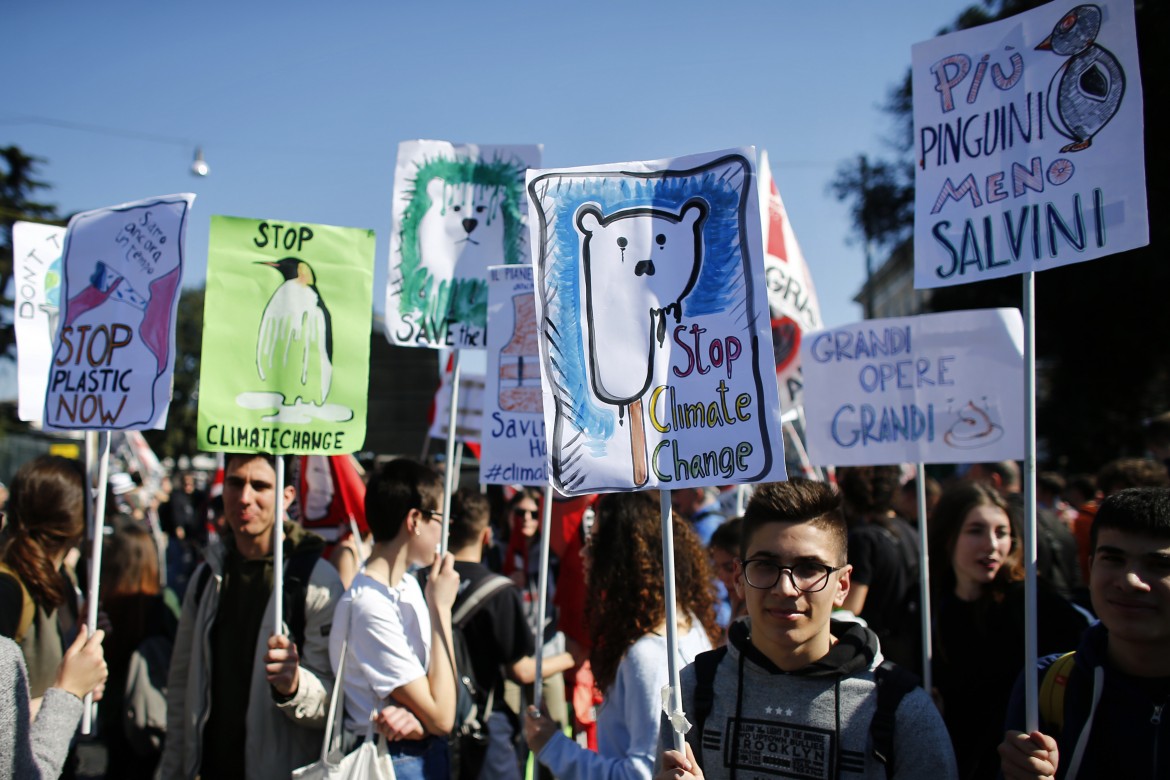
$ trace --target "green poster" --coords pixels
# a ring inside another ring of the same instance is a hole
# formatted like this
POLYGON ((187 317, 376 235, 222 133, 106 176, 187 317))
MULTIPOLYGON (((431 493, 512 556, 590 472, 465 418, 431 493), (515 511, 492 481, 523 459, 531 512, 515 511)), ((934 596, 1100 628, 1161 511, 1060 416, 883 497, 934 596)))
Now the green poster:
POLYGON ((365 438, 375 236, 372 230, 216 216, 211 217, 198 414, 198 446, 205 451, 329 454, 350 453, 361 449, 365 438))

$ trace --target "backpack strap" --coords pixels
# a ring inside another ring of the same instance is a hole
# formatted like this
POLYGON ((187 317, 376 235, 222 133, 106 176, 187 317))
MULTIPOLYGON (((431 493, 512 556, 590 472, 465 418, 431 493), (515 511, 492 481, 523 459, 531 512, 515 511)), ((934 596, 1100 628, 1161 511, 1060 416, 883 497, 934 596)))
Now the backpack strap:
POLYGON ((877 690, 877 703, 876 710, 870 725, 870 731, 873 741, 873 757, 884 765, 886 776, 893 777, 894 767, 894 741, 897 709, 906 694, 918 687, 918 678, 912 672, 889 661, 884 661, 874 671, 877 690))
POLYGON ((693 734, 696 738, 690 743, 698 761, 702 763, 703 735, 705 723, 713 708, 714 698, 714 680, 718 666, 727 654, 727 646, 725 645, 716 649, 699 653, 693 661, 696 678, 692 711, 694 726, 688 733, 688 737, 693 734))
POLYGON ((484 578, 475 586, 463 594, 458 604, 452 609, 452 625, 461 627, 496 593, 513 584, 512 579, 497 574, 493 574, 484 578))
POLYGON ((31 594, 17 573, 4 563, 0 561, 0 575, 6 576, 15 581, 21 591, 21 610, 20 617, 13 640, 19 644, 27 633, 35 617, 36 605, 32 598, 31 594))
POLYGON ((1055 736, 1059 735, 1063 729, 1065 712, 1064 703, 1069 680, 1075 667, 1075 650, 1060 656, 1046 669, 1040 684, 1039 697, 1039 712, 1042 723, 1046 726, 1045 731, 1055 736))
POLYGON ((295 552, 290 556, 285 569, 283 584, 283 618, 289 629, 289 633, 297 648, 299 655, 303 658, 306 626, 305 606, 308 586, 313 569, 321 555, 322 549, 317 549, 295 552))

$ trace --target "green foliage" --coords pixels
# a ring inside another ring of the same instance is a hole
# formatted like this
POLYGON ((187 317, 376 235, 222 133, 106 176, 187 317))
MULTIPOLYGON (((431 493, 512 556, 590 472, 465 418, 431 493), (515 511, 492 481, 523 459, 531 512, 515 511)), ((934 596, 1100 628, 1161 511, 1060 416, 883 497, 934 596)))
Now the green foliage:
POLYGON ((4 310, 0 315, 0 359, 15 360, 15 335, 11 320, 11 307, 13 303, 6 295, 13 271, 11 228, 15 221, 32 221, 43 222, 55 220, 56 210, 54 205, 33 200, 37 192, 49 189, 50 185, 37 178, 37 170, 44 160, 38 157, 27 155, 16 146, 0 147, 0 295, 4 296, 0 301, 0 305, 4 310))
POLYGON ((182 289, 176 320, 176 343, 172 401, 169 409, 167 426, 163 431, 144 431, 145 438, 160 458, 195 454, 196 448, 198 394, 203 327, 205 289, 182 289))

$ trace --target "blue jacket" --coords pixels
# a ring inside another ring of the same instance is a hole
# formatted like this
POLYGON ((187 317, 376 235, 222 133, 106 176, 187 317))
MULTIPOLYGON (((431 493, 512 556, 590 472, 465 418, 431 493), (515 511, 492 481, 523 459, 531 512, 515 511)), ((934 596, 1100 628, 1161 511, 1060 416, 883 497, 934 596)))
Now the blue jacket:
MULTIPOLYGON (((1170 774, 1170 715, 1165 709, 1170 697, 1170 678, 1149 679, 1137 678, 1118 671, 1107 662, 1108 631, 1100 622, 1086 630, 1076 652, 1074 668, 1068 680, 1064 698, 1064 724, 1062 730, 1045 720, 1041 712, 1040 731, 1054 737, 1059 747, 1058 779, 1114 777, 1119 778, 1168 778, 1170 774)), ((1008 708, 1006 729, 1025 731, 1024 681, 1022 674, 1016 682, 1008 708)), ((1054 655, 1039 660, 1038 675, 1042 683, 1045 671, 1060 656, 1054 655)))

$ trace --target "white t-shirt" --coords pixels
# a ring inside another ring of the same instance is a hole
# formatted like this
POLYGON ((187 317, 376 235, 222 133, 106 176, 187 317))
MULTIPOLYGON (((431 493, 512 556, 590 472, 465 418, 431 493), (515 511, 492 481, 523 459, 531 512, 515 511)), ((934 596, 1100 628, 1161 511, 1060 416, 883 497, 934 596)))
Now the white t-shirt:
POLYGON ((348 625, 349 639, 342 683, 345 703, 345 725, 349 730, 364 733, 372 711, 382 709, 392 691, 427 675, 430 654, 431 622, 421 588, 413 574, 406 573, 396 587, 388 587, 362 572, 357 574, 349 590, 343 595, 336 609, 330 641, 330 660, 335 671, 340 663, 342 642, 348 625))

